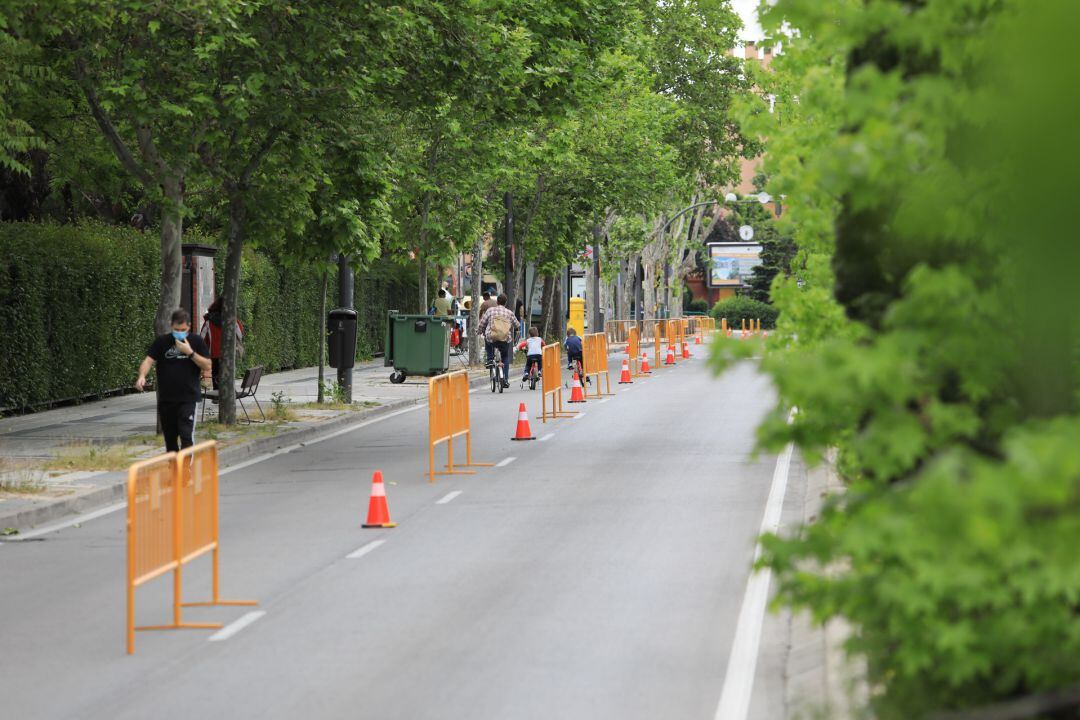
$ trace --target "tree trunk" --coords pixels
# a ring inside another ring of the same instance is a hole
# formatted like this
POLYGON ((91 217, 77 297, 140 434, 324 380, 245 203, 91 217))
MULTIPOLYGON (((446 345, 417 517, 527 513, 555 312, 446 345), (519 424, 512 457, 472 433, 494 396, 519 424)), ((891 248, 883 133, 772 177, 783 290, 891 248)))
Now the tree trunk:
POLYGON ((327 330, 326 326, 327 316, 326 302, 328 283, 328 273, 325 268, 322 273, 320 303, 319 324, 319 353, 318 376, 317 402, 321 404, 325 401, 325 391, 324 389, 325 373, 326 340, 327 330))
MULTIPOLYGON (((182 242, 184 195, 182 178, 170 177, 163 181, 165 200, 162 216, 160 254, 162 266, 159 300, 155 320, 155 328, 157 335, 169 333, 171 324, 170 319, 171 313, 180 306, 181 298, 182 266, 182 242)), ((192 326, 197 327, 195 318, 192 318, 192 326)))
POLYGON ((563 300, 565 293, 563 285, 563 279, 567 271, 565 268, 561 268, 555 276, 553 286, 552 306, 553 310, 552 314, 553 334, 556 339, 560 339, 565 337, 566 324, 566 313, 563 300))
POLYGON ((604 317, 604 299, 601 292, 601 261, 600 256, 601 246, 604 235, 604 227, 599 222, 592 227, 593 245, 593 254, 591 280, 589 295, 594 296, 591 303, 592 315, 590 320, 591 332, 598 333, 603 331, 604 317))
POLYGON ((429 306, 428 295, 428 268, 427 257, 423 247, 421 246, 417 259, 418 263, 419 307, 418 313, 427 314, 429 306))
POLYGON ((553 336, 551 332, 552 326, 553 306, 552 308, 553 298, 554 278, 550 276, 544 275, 541 290, 541 313, 540 336, 546 340, 553 336))
POLYGON ((244 224, 246 217, 246 200, 237 192, 229 201, 229 222, 227 234, 227 249, 221 310, 222 316, 221 379, 219 385, 219 411, 220 421, 227 426, 236 423, 235 377, 236 373, 235 352, 235 326, 236 322, 242 257, 244 224))
POLYGON ((483 234, 478 233, 473 246, 470 281, 471 304, 469 314, 469 363, 474 366, 480 364, 482 347, 478 333, 480 315, 479 308, 482 301, 480 292, 483 269, 483 251, 484 247, 483 234))
POLYGON ((515 256, 514 249, 514 222, 513 201, 511 193, 507 191, 504 195, 505 217, 504 270, 504 292, 507 297, 507 307, 514 311, 518 294, 514 267, 515 256))

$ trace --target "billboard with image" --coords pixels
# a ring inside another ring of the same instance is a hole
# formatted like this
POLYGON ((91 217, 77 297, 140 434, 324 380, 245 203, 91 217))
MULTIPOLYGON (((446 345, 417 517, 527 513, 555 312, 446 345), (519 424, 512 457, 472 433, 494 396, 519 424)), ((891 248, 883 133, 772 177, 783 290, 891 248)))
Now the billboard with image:
POLYGON ((738 287, 746 284, 753 273, 754 268, 761 264, 760 256, 762 248, 759 243, 709 243, 708 248, 709 263, 708 282, 709 287, 738 287))

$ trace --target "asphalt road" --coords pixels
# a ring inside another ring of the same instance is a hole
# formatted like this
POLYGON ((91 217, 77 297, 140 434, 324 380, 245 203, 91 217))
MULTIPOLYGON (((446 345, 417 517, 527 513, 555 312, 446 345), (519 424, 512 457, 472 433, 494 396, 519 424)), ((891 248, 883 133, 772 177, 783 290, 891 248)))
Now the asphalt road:
MULTIPOLYGON (((0 707, 8 718, 161 718, 600 719, 714 719, 776 458, 751 455, 754 427, 771 405, 774 393, 751 362, 737 366, 716 380, 697 358, 627 387, 612 384, 616 396, 573 407, 584 411, 578 419, 539 423, 539 394, 514 388, 501 396, 482 390, 471 395, 475 459, 510 464, 426 483, 426 408, 402 412, 360 429, 233 471, 222 479, 223 595, 260 600, 259 608, 192 608, 185 619, 234 622, 254 610, 265 613, 219 641, 203 630, 137 633, 135 656, 124 654, 124 517, 120 511, 31 541, 0 545, 0 707), (363 530, 371 473, 381 468, 396 529, 363 530), (521 400, 527 401, 534 433, 545 441, 510 442, 521 400), (377 540, 359 558, 346 556, 377 540)), ((758 667, 750 718, 782 717, 782 681, 767 640, 758 667)), ((139 624, 168 622, 168 575, 137 590, 139 624)), ((185 600, 200 600, 208 591, 208 560, 198 560, 185 570, 185 600)))

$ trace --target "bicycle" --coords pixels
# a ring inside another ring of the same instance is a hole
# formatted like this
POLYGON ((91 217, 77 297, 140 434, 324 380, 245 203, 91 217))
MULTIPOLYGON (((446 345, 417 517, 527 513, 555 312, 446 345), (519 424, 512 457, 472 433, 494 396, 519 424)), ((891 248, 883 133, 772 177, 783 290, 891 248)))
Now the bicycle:
MULTIPOLYGON (((582 360, 578 358, 574 358, 568 369, 575 371, 580 382, 584 386, 586 384, 591 382, 589 378, 585 375, 584 366, 582 360)), ((565 386, 569 388, 569 385, 565 386)))
POLYGON ((504 390, 504 366, 500 355, 496 353, 492 360, 487 363, 491 385, 491 392, 495 393, 497 388, 500 395, 504 390))
POLYGON ((523 376, 521 380, 520 386, 523 390, 527 381, 530 390, 535 390, 538 382, 542 376, 536 364, 534 364, 529 368, 529 372, 527 376, 523 376))

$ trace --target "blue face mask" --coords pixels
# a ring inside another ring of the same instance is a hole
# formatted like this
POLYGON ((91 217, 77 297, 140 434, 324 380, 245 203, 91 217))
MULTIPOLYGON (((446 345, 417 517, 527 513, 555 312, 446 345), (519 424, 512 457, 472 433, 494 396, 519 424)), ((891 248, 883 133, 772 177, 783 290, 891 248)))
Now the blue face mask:
POLYGON ((177 341, 181 341, 185 340, 188 334, 188 331, 172 331, 172 335, 177 341))

